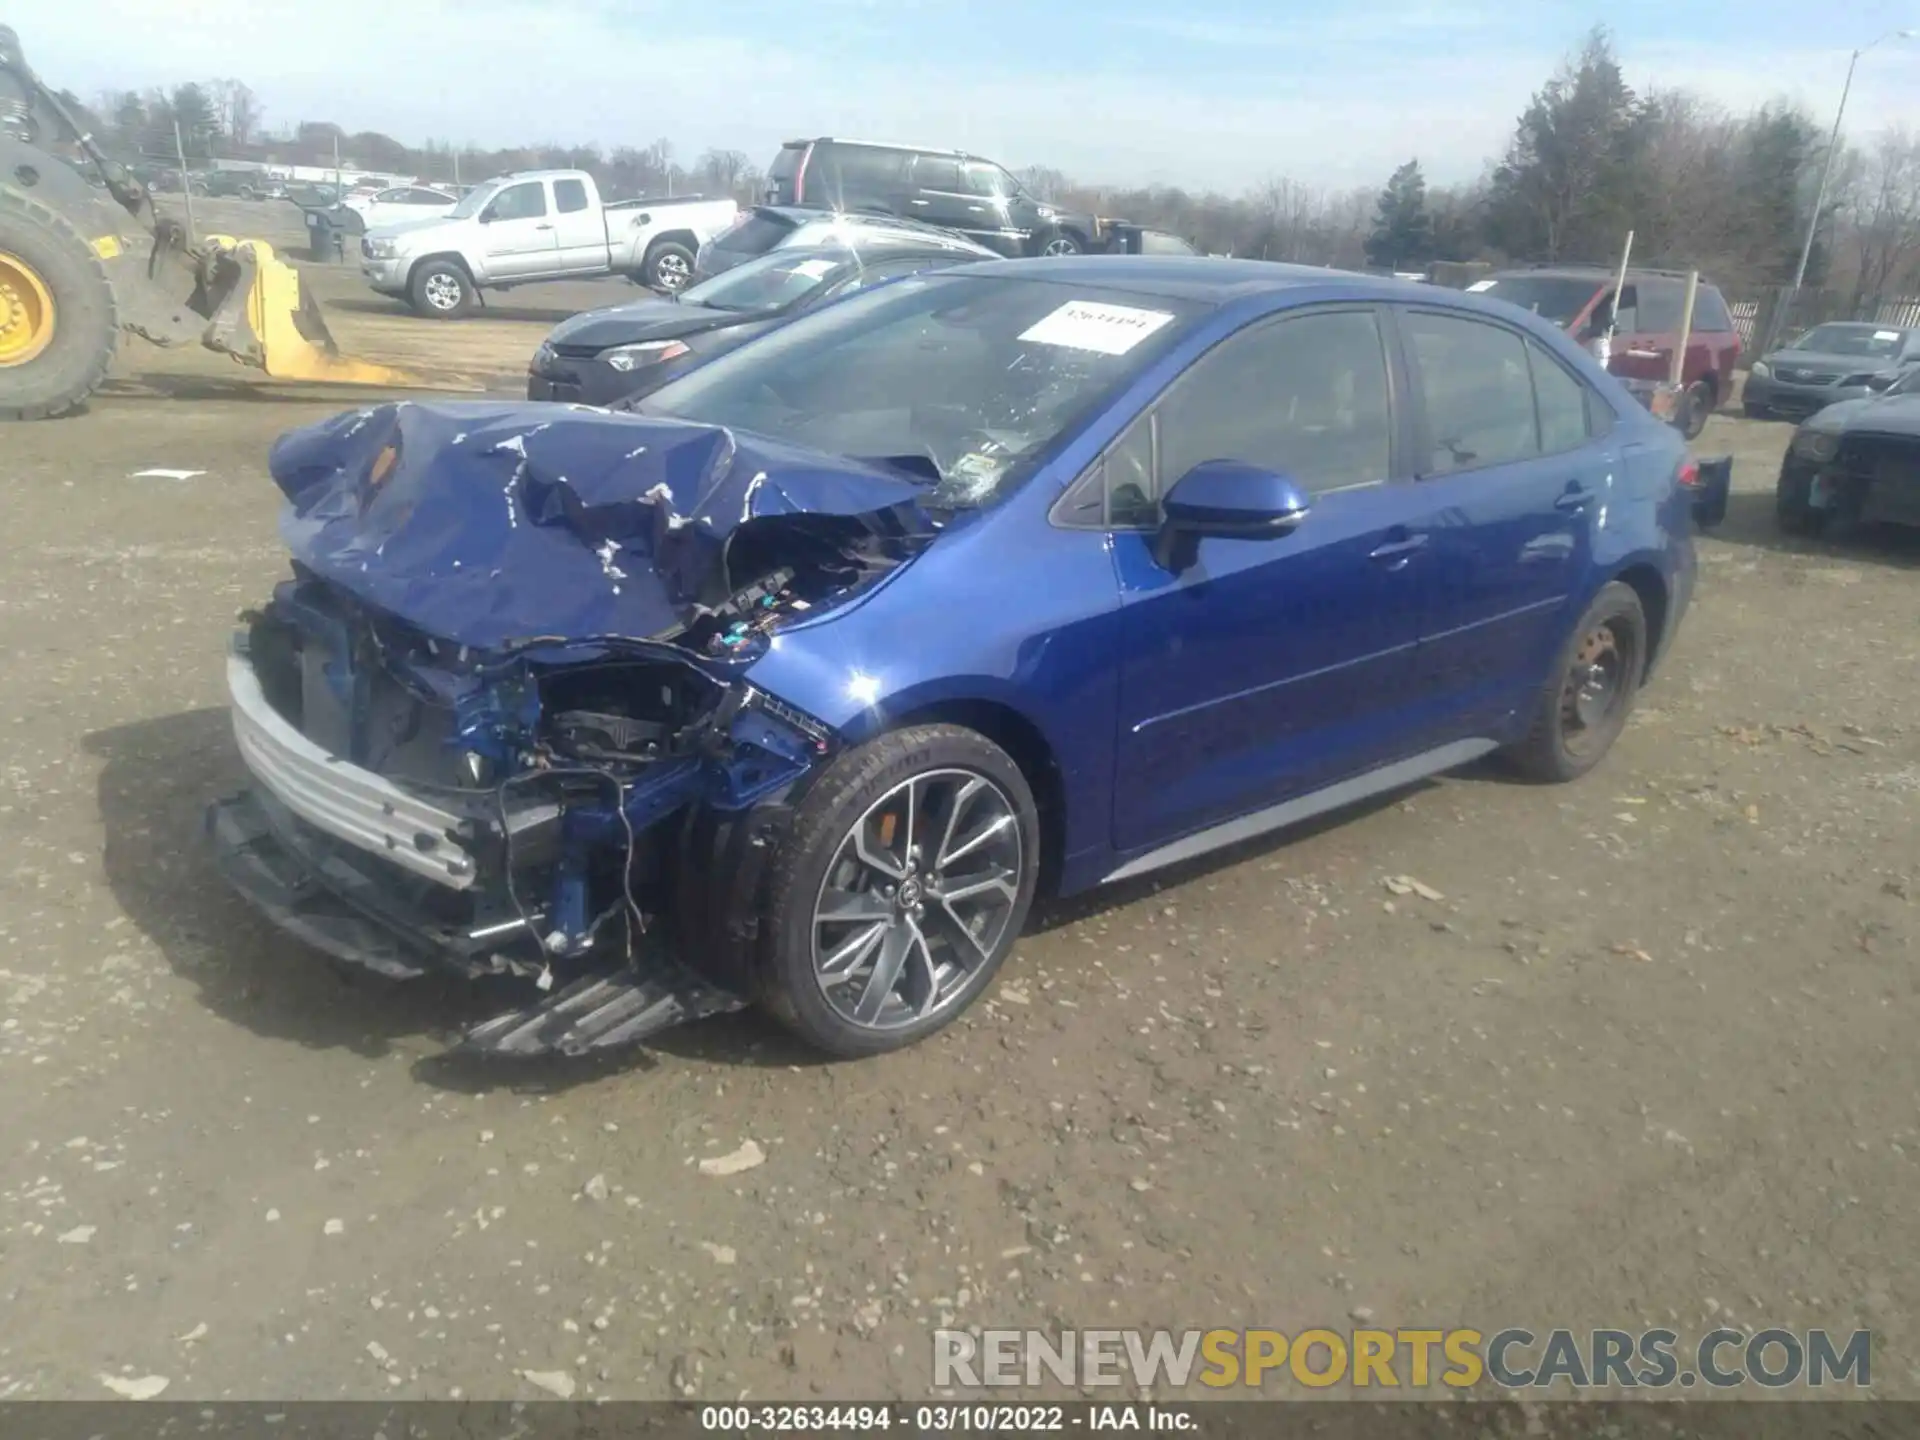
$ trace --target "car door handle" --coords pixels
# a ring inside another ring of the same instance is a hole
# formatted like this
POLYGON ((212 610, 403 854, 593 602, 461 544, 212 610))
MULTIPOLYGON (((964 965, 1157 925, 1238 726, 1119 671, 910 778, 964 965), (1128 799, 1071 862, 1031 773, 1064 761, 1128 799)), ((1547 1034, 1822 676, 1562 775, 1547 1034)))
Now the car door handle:
POLYGON ((1554 501, 1554 507, 1559 511, 1574 512, 1584 510, 1595 497, 1595 491, 1583 488, 1569 488, 1554 501))
POLYGON ((921 199, 913 199, 910 203, 915 206, 926 206, 930 204, 929 200, 921 199))
POLYGON ((554 228, 549 222, 536 225, 535 229, 541 231, 549 231, 554 228))
POLYGON ((1428 542, 1428 536, 1423 533, 1388 542, 1377 547, 1370 552, 1369 559, 1387 564, 1392 568, 1403 567, 1414 554, 1424 549, 1428 542))

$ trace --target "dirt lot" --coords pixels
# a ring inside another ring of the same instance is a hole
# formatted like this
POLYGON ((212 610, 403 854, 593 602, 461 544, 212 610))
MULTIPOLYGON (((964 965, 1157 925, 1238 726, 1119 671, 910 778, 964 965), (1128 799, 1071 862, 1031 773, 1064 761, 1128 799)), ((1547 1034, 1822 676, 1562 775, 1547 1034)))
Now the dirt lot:
MULTIPOLYGON (((1050 916, 1021 944, 991 1005, 922 1049, 873 1062, 821 1066, 751 1017, 706 1023, 618 1065, 472 1070, 437 1058, 452 1026, 483 1013, 460 987, 348 985, 228 897, 197 842, 202 804, 241 779, 222 708, 221 649, 234 615, 283 572, 262 452, 276 433, 348 403, 250 387, 201 359, 131 353, 113 390, 78 420, 6 430, 0 480, 0 683, 7 695, 0 870, 0 1397, 104 1397, 103 1377, 165 1377, 168 1397, 538 1397, 521 1372, 566 1371, 581 1397, 924 1395, 933 1325, 1472 1326, 1872 1327, 1876 1392, 1920 1396, 1915 1007, 1920 865, 1920 545, 1879 538, 1838 549, 1777 541, 1769 488, 1786 429, 1716 419, 1702 447, 1737 451, 1733 515, 1703 547, 1703 590, 1676 653, 1607 766, 1577 787, 1529 789, 1486 769, 1050 916), (766 1163, 724 1179, 695 1165, 753 1139, 766 1163), (151 466, 200 472, 184 480, 133 477, 151 466), (1406 875, 1444 898, 1389 892, 1406 875)), ((370 309, 341 311, 343 342, 431 329, 427 344, 524 357, 541 328, 515 319, 435 328, 370 309)))

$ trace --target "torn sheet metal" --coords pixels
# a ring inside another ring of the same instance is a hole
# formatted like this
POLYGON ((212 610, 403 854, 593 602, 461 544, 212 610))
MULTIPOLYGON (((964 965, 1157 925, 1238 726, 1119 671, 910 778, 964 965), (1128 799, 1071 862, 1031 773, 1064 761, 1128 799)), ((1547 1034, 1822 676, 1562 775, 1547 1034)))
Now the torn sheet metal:
POLYGON ((281 437, 271 452, 270 471, 289 502, 280 529, 295 559, 310 571, 432 635, 488 651, 534 637, 670 637, 725 595, 728 540, 743 527, 804 514, 864 519, 883 534, 929 535, 933 526, 918 503, 924 487, 885 470, 713 426, 537 403, 397 403, 342 415, 281 437))

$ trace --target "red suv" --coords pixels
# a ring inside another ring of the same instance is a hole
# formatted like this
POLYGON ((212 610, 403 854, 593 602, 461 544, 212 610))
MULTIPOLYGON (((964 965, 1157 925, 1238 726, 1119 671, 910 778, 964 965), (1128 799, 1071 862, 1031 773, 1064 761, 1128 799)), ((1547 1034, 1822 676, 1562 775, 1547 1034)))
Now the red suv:
MULTIPOLYGON (((1608 369, 1625 380, 1662 381, 1667 379, 1683 316, 1686 280, 1684 272, 1629 269, 1619 310, 1608 369)), ((1567 330, 1581 345, 1589 345, 1604 331, 1611 313, 1616 273, 1599 267, 1553 266, 1496 273, 1467 287, 1529 309, 1567 330)), ((1730 399, 1734 368, 1742 349, 1729 309, 1716 286, 1700 281, 1682 374, 1687 390, 1684 429, 1689 440, 1698 436, 1710 415, 1730 399)))

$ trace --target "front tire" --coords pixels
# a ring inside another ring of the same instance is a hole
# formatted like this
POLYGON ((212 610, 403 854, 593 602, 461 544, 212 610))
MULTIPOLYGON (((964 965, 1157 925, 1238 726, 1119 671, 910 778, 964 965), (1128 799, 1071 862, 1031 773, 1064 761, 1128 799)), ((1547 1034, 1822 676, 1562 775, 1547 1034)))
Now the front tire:
POLYGON ((803 799, 769 885, 765 945, 755 986, 761 1003, 795 1034, 832 1055, 853 1058, 904 1048, 948 1025, 986 990, 1020 934, 1032 901, 1040 858, 1038 813, 1026 779, 1009 755, 977 732, 953 725, 925 725, 885 734, 841 756, 820 776, 803 799))
POLYGON ((1047 236, 1040 247, 1039 254, 1043 257, 1067 257, 1084 253, 1086 247, 1079 236, 1069 230, 1058 230, 1047 236))
POLYGON ((476 303, 476 293, 471 279, 460 265, 444 260, 432 260, 416 266, 410 275, 408 293, 410 304, 417 314, 428 318, 453 319, 466 315, 476 303))
POLYGON ((104 265, 84 236, 60 214, 16 192, 0 189, 0 420, 27 420, 58 417, 79 407, 104 381, 116 349, 118 330, 115 297, 104 265))
POLYGON ((681 242, 662 240, 649 247, 642 264, 642 281, 648 287, 669 295, 676 294, 690 283, 695 262, 694 252, 681 242))
POLYGON ((1645 614, 1637 592, 1621 581, 1607 583, 1588 607, 1561 650, 1552 673, 1537 695, 1534 723, 1527 737, 1507 753, 1518 770, 1532 780, 1555 783, 1576 780, 1598 765, 1626 725, 1645 670, 1649 650, 1645 614))

